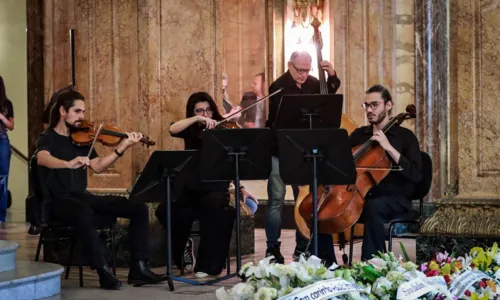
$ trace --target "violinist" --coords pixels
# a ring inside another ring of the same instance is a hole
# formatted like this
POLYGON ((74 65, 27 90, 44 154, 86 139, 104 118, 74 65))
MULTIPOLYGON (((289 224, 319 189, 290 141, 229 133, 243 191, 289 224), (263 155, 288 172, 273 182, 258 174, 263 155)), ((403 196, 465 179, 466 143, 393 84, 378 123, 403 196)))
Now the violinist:
POLYGON ((352 147, 359 145, 370 139, 377 142, 386 152, 393 163, 402 167, 402 171, 392 171, 376 186, 371 189, 365 198, 365 202, 360 220, 364 225, 362 252, 362 260, 371 259, 373 254, 377 255, 378 251, 385 252, 385 237, 384 222, 411 211, 411 196, 416 185, 422 178, 422 163, 418 140, 411 130, 398 126, 392 126, 385 134, 382 130, 389 121, 391 110, 393 105, 391 96, 388 90, 380 85, 374 85, 366 91, 366 95, 363 107, 370 125, 361 127, 352 132, 349 138, 352 147))
MULTIPOLYGON (((176 187, 180 192, 174 191, 178 196, 172 206, 172 257, 174 262, 180 269, 196 262, 194 268, 195 276, 199 278, 219 275, 222 271, 229 248, 235 215, 234 209, 229 206, 229 181, 208 183, 202 182, 199 177, 193 177, 183 183, 182 187, 176 187), (184 255, 185 246, 192 247, 188 241, 192 225, 197 218, 200 223, 200 243, 196 260, 189 256, 190 250, 184 255)), ((191 95, 186 103, 186 118, 171 124, 169 130, 172 136, 184 139, 185 149, 200 150, 202 143, 201 133, 205 128, 210 129, 215 128, 216 122, 223 119, 215 103, 210 95, 204 92, 199 92, 191 95)), ((157 208, 156 215, 160 223, 166 227, 166 205, 163 201, 157 208)), ((237 113, 234 117, 239 117, 237 113)))
MULTIPOLYGON (((265 126, 272 129, 281 99, 284 95, 295 94, 320 94, 320 83, 318 79, 308 74, 312 67, 312 57, 305 51, 295 51, 292 54, 288 63, 288 71, 277 79, 269 88, 270 94, 280 88, 284 88, 284 90, 270 98, 268 119, 265 126)), ((280 252, 281 214, 283 204, 286 192, 285 185, 282 180, 279 173, 279 161, 277 155, 272 156, 272 170, 268 182, 268 208, 265 228, 267 240, 267 244, 266 257, 273 256, 278 263, 284 263, 284 259, 280 252)), ((333 240, 331 234, 319 234, 318 239, 319 251, 318 256, 323 259, 330 266, 335 260, 333 245, 333 240)), ((340 86, 340 81, 331 63, 327 61, 321 61, 320 64, 324 71, 328 72, 327 84, 329 93, 334 95, 340 86)), ((307 242, 297 230, 296 235, 297 246, 293 254, 294 260, 298 259, 301 253, 305 251, 307 246, 307 242)))
POLYGON ((131 254, 130 269, 128 275, 128 284, 134 284, 144 281, 159 280, 159 275, 152 273, 146 264, 149 258, 149 217, 147 205, 137 203, 133 204, 123 197, 115 196, 101 196, 93 195, 87 192, 87 167, 91 169, 96 173, 101 173, 114 163, 129 148, 139 142, 142 136, 140 133, 127 133, 128 137, 110 154, 100 158, 94 149, 88 157, 91 146, 78 146, 74 144, 70 135, 72 131, 78 129, 84 119, 85 107, 84 97, 78 92, 72 89, 65 89, 54 98, 54 103, 50 110, 50 119, 48 128, 39 137, 37 141, 36 157, 40 170, 40 183, 45 200, 49 199, 49 203, 51 219, 69 224, 75 228, 78 236, 82 238, 83 254, 89 258, 91 268, 96 269, 99 276, 100 288, 115 290, 122 288, 122 282, 116 278, 106 264, 101 248, 97 232, 93 220, 95 214, 106 215, 130 219, 129 238, 131 245, 131 254))

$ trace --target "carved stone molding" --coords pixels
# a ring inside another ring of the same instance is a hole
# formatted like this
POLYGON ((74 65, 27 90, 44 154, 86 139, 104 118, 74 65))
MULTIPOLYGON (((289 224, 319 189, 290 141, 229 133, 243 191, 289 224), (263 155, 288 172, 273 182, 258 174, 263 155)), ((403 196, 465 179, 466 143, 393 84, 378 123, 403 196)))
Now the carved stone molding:
POLYGON ((421 235, 469 236, 492 237, 496 237, 500 236, 500 200, 492 199, 443 199, 436 202, 437 209, 435 213, 425 221, 420 230, 421 235))

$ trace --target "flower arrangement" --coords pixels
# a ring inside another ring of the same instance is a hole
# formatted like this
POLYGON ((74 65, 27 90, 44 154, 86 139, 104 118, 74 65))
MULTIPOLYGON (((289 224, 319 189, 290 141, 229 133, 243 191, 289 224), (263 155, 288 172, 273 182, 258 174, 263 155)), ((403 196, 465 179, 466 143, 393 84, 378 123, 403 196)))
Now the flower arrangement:
POLYGON ((246 263, 239 272, 244 281, 237 284, 230 289, 219 288, 216 292, 217 300, 269 300, 308 299, 336 299, 432 299, 436 300, 453 299, 471 299, 475 300, 492 299, 500 299, 500 266, 500 252, 496 243, 492 247, 485 250, 476 246, 463 256, 455 257, 454 253, 437 253, 432 260, 418 266, 409 259, 404 247, 400 242, 404 257, 396 257, 394 253, 380 253, 371 260, 356 263, 351 267, 340 267, 335 264, 328 268, 323 265, 320 259, 314 256, 307 258, 302 254, 299 261, 284 265, 271 263, 272 256, 255 263, 246 263))

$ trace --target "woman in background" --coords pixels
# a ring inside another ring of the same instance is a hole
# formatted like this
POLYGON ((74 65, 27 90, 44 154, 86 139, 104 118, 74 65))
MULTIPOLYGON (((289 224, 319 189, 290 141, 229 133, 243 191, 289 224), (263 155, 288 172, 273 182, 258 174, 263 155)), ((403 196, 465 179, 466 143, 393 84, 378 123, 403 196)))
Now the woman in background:
POLYGON ((7 97, 3 79, 0 75, 0 222, 6 222, 6 214, 8 194, 8 180, 10 165, 11 150, 9 138, 6 130, 14 130, 14 114, 12 102, 7 97))

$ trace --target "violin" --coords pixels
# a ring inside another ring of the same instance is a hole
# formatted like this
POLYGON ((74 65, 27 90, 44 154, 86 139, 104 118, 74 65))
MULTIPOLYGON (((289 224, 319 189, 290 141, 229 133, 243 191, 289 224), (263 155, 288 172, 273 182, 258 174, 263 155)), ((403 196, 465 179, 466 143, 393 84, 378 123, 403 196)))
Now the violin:
MULTIPOLYGON (((128 138, 128 135, 122 130, 118 126, 110 124, 103 123, 97 126, 93 122, 86 120, 82 120, 81 126, 70 134, 74 144, 81 146, 89 145, 93 145, 95 140, 106 146, 113 147, 119 145, 122 140, 128 138)), ((149 137, 144 137, 139 141, 148 146, 155 146, 155 141, 149 140, 149 137)))
MULTIPOLYGON (((318 186, 318 231, 321 233, 338 233, 346 230, 355 224, 361 215, 365 201, 364 198, 371 188, 378 184, 388 175, 390 171, 401 171, 402 168, 392 168, 392 161, 382 147, 370 139, 364 143, 353 148, 352 151, 357 173, 356 183, 352 185, 318 186)), ((389 120, 388 124, 381 130, 385 133, 395 125, 400 125, 404 120, 416 118, 416 110, 415 105, 411 104, 407 106, 405 113, 401 113, 389 120)), ((312 220, 312 194, 309 194, 303 201, 299 208, 300 213, 310 224, 312 220)))

